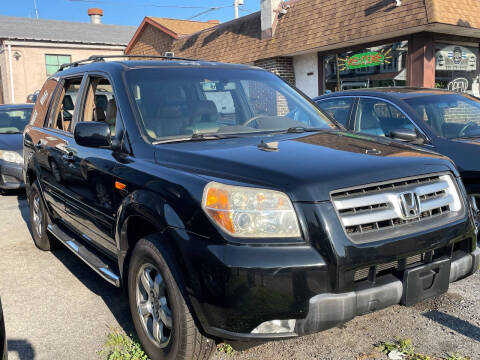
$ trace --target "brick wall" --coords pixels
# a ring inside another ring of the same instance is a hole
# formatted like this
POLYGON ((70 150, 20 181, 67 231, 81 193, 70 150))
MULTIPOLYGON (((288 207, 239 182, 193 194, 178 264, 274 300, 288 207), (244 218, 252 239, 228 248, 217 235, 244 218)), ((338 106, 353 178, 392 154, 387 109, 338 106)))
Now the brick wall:
POLYGON ((293 57, 273 57, 275 58, 264 59, 255 61, 254 65, 265 69, 272 72, 277 75, 281 77, 286 81, 295 86, 295 75, 293 63, 293 57))
POLYGON ((163 55, 167 51, 171 51, 173 40, 173 38, 149 24, 147 24, 138 39, 128 53, 130 55, 163 55))

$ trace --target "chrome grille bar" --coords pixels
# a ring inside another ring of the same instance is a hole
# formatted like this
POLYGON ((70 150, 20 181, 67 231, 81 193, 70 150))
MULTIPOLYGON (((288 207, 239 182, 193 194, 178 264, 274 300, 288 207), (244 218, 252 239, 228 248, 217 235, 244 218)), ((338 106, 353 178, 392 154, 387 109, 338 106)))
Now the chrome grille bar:
POLYGON ((463 202, 456 184, 456 180, 448 173, 423 176, 400 180, 332 192, 331 196, 332 202, 337 212, 340 221, 346 232, 351 238, 363 233, 365 241, 365 233, 372 234, 371 241, 378 240, 374 233, 391 228, 395 228, 414 223, 421 223, 439 216, 446 217, 453 214, 458 214, 463 211, 463 202), (411 207, 406 211, 407 206, 411 207))

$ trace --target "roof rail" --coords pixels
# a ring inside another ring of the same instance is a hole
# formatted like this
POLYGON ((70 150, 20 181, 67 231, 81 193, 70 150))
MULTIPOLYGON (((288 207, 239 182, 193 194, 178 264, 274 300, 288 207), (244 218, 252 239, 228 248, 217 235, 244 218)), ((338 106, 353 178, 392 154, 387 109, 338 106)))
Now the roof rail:
POLYGON ((61 71, 67 68, 72 67, 76 67, 83 64, 87 63, 91 63, 105 61, 105 59, 116 58, 135 58, 156 59, 171 60, 194 61, 200 61, 199 59, 195 59, 179 57, 170 56, 152 55, 93 55, 86 59, 80 60, 70 63, 63 64, 60 66, 58 71, 61 71))

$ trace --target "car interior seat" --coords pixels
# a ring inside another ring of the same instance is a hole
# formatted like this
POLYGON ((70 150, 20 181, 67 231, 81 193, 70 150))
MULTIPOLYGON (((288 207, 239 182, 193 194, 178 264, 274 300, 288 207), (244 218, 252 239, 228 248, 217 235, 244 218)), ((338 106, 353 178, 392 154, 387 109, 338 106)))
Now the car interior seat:
POLYGON ((110 127, 112 137, 114 134, 115 136, 115 129, 117 113, 117 109, 116 102, 114 98, 113 98, 109 100, 108 101, 106 107, 105 121, 110 127))
POLYGON ((218 130, 220 126, 219 122, 220 118, 220 115, 214 102, 209 100, 202 101, 198 101, 192 104, 192 108, 191 115, 189 123, 190 125, 185 128, 195 133, 208 132, 213 132, 218 130))
POLYGON ((361 119, 359 126, 359 132, 380 136, 385 136, 385 134, 381 127, 380 119, 378 117, 375 112, 374 104, 370 102, 361 103, 360 111, 361 119))

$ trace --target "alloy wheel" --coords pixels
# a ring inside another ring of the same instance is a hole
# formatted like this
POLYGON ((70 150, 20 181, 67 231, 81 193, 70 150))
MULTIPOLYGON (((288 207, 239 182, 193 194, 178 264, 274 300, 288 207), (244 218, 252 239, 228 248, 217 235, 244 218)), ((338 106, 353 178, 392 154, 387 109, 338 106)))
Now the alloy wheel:
POLYGON ((43 216, 40 201, 40 197, 38 193, 37 192, 34 196, 33 203, 33 217, 34 227, 36 232, 38 236, 42 236, 42 232, 43 228, 42 224, 43 216))
POLYGON ((157 268, 151 264, 143 264, 140 268, 137 274, 136 281, 136 303, 141 322, 144 329, 151 341, 161 348, 167 347, 171 339, 173 323, 172 314, 168 303, 167 296, 166 285, 164 280, 157 268))

